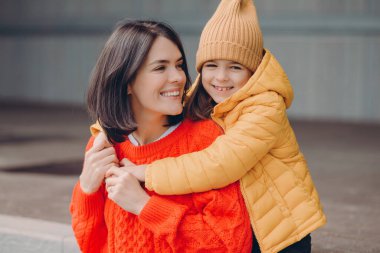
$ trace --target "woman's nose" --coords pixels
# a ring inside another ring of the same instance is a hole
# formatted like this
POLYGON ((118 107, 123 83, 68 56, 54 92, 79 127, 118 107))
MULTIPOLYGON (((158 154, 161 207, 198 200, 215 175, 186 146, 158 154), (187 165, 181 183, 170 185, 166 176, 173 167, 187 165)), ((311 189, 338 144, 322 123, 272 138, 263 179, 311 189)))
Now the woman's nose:
POLYGON ((185 83, 185 81, 186 77, 184 71, 182 70, 180 70, 176 68, 174 69, 172 69, 174 70, 170 72, 170 76, 169 78, 171 83, 181 83, 179 84, 185 83))

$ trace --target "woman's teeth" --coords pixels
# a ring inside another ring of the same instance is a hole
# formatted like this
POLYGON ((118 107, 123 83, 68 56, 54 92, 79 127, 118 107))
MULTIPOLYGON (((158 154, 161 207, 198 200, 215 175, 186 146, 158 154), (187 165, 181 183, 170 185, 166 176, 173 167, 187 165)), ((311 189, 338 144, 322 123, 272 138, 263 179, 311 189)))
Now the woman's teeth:
POLYGON ((180 92, 178 91, 173 91, 171 92, 165 92, 161 93, 162 96, 167 97, 175 97, 180 95, 180 92))
POLYGON ((213 85, 212 85, 216 90, 221 91, 225 91, 230 90, 234 87, 221 87, 213 85))

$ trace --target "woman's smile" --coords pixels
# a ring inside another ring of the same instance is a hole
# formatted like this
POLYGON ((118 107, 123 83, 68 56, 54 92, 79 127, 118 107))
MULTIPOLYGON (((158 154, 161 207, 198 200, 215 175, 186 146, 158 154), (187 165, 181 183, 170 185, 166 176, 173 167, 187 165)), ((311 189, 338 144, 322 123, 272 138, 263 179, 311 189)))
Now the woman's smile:
POLYGON ((186 82, 186 76, 182 68, 183 62, 183 58, 177 46, 171 41, 164 37, 158 37, 153 44, 142 67, 139 71, 133 84, 129 88, 133 109, 135 114, 152 114, 162 116, 173 115, 179 115, 183 109, 182 101, 186 82))
POLYGON ((180 89, 170 89, 172 90, 168 90, 161 92, 160 91, 160 95, 167 98, 182 98, 182 94, 180 89))

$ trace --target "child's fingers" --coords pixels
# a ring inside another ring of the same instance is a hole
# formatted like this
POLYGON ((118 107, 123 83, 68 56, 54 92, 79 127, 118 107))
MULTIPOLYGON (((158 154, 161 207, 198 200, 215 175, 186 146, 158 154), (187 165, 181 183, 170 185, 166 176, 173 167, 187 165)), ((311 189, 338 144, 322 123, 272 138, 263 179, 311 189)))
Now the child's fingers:
POLYGON ((131 161, 126 158, 123 158, 120 162, 121 165, 123 166, 127 166, 131 165, 135 166, 135 164, 131 162, 131 161))

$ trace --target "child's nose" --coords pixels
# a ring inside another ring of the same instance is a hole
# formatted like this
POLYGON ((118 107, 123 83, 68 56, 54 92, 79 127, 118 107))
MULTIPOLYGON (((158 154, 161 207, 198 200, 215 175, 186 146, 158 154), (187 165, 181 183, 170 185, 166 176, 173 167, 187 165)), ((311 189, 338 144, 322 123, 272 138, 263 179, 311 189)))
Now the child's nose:
POLYGON ((228 74, 226 70, 222 68, 219 68, 217 71, 216 75, 216 79, 219 81, 224 81, 228 80, 228 74))

